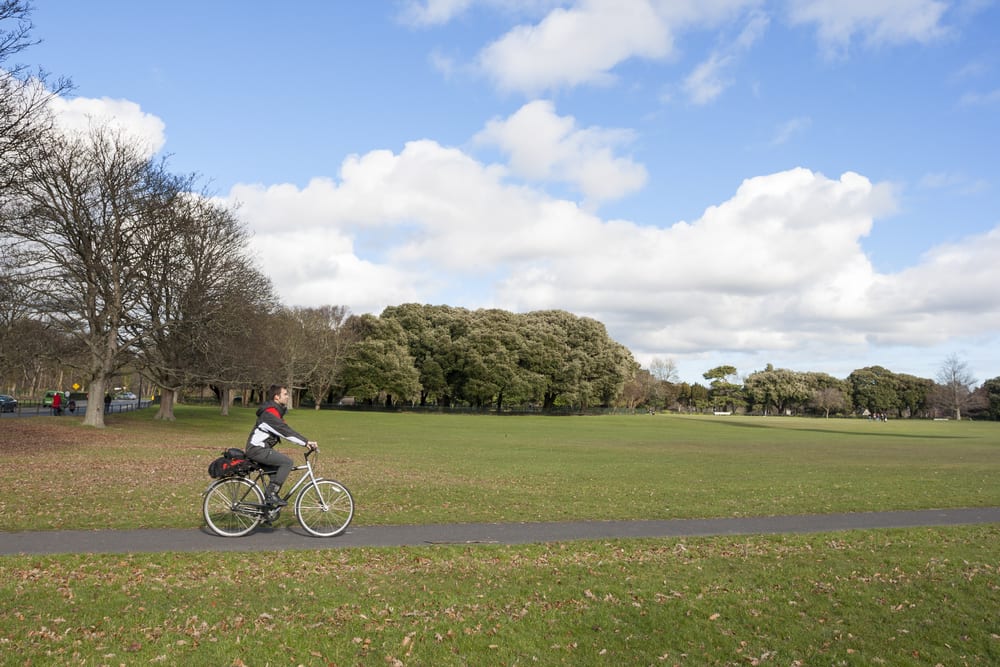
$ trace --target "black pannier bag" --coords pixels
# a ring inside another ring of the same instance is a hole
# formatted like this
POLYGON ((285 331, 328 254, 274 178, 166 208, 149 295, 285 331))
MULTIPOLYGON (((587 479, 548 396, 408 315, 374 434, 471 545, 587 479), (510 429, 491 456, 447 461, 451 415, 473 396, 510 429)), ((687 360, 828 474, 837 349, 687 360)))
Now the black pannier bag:
POLYGON ((234 448, 229 448, 222 453, 223 455, 211 462, 208 468, 208 472, 211 477, 215 479, 232 476, 244 476, 252 472, 258 468, 258 464, 247 458, 243 450, 234 448))

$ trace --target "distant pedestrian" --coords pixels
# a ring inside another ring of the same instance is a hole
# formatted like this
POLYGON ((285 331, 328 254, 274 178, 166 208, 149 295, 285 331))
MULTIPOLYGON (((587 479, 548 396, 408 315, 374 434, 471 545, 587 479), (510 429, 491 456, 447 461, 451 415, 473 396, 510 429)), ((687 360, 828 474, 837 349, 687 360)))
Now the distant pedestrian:
POLYGON ((105 413, 110 413, 111 404, 112 400, 110 393, 106 393, 104 397, 104 409, 105 413))
POLYGON ((56 392, 53 396, 51 405, 54 416, 60 416, 62 409, 62 397, 60 392, 56 392))

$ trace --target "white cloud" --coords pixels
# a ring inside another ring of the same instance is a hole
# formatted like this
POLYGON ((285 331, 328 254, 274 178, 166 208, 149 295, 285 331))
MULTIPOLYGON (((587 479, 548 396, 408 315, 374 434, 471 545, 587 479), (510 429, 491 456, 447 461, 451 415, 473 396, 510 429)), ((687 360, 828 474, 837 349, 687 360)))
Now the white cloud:
POLYGON ((828 0, 789 0, 789 18, 793 25, 815 24, 820 45, 828 56, 845 56, 855 38, 861 38, 867 47, 903 44, 909 42, 927 43, 938 39, 947 34, 948 30, 941 22, 948 5, 938 0, 839 0, 835 3, 828 0))
POLYGON ((981 77, 986 75, 992 70, 992 66, 986 61, 982 59, 977 59, 967 63, 954 72, 950 77, 951 81, 960 82, 981 77))
MULTIPOLYGON (((545 263, 544 271, 510 276, 504 285, 506 298, 523 308, 556 307, 543 302, 547 293, 557 294, 563 306, 575 311, 598 312, 617 320, 629 314, 645 313, 661 322, 654 330, 663 329, 663 322, 676 322, 671 341, 660 339, 664 346, 699 347, 722 336, 742 345, 761 338, 793 340, 800 332, 793 321, 800 317, 834 319, 864 316, 864 293, 874 273, 860 248, 860 239, 869 233, 874 217, 893 209, 892 193, 884 186, 875 186, 859 175, 845 174, 838 182, 802 169, 746 180, 731 200, 710 208, 694 223, 680 222, 666 229, 619 221, 597 222, 589 243, 575 254, 555 256, 545 263), (552 283, 539 301, 537 286, 552 283), (822 299, 813 304, 810 296, 822 292, 822 299), (769 330, 786 332, 780 335, 760 333, 769 330)), ((638 330, 640 338, 654 332, 638 330)))
POLYGON ((684 89, 691 101, 697 105, 707 104, 715 100, 731 84, 730 80, 724 78, 723 73, 726 68, 732 61, 732 57, 716 54, 712 54, 708 59, 697 66, 685 80, 684 89))
POLYGON ((729 43, 713 52, 688 75, 684 82, 684 89, 693 104, 702 105, 712 102, 722 94, 734 82, 728 72, 739 60, 742 55, 761 39, 769 24, 769 18, 761 11, 751 11, 746 24, 738 36, 729 43))
POLYGON ((526 104, 505 120, 492 120, 475 138, 476 143, 495 145, 509 158, 511 171, 528 180, 567 182, 582 193, 588 208, 607 200, 619 198, 642 188, 648 179, 646 169, 628 158, 615 156, 615 149, 634 140, 632 131, 597 128, 578 128, 573 117, 557 115, 552 102, 539 100, 526 104))
POLYGON ((509 14, 521 14, 534 15, 543 14, 558 6, 566 4, 566 0, 405 0, 398 16, 402 22, 419 27, 426 27, 443 25, 463 15, 475 5, 484 5, 509 14))
POLYGON ((963 195, 973 195, 985 192, 991 188, 987 180, 980 178, 971 178, 962 173, 944 172, 933 172, 924 175, 919 182, 920 188, 931 190, 951 190, 963 195))
POLYGON ((807 130, 811 124, 811 118, 807 117, 796 117, 787 121, 777 128, 776 132, 770 143, 773 146, 782 145, 786 143, 796 136, 807 130))
POLYGON ((630 57, 663 58, 672 52, 672 41, 665 23, 648 0, 634 0, 625 4, 614 0, 588 0, 568 9, 556 8, 536 25, 520 25, 482 50, 479 57, 479 65, 503 90, 513 90, 533 94, 550 88, 569 87, 587 83, 603 83, 609 81, 609 70, 630 57))
POLYGON ((157 116, 144 112, 138 104, 123 99, 75 97, 69 99, 57 96, 50 100, 50 106, 55 114, 57 123, 64 131, 85 133, 93 126, 106 124, 125 133, 145 145, 151 156, 162 149, 166 141, 164 122, 157 116))
POLYGON ((293 229, 283 232, 277 230, 258 234, 252 240, 251 246, 261 260, 263 268, 275 284, 284 303, 313 305, 348 304, 357 312, 379 312, 385 305, 418 301, 421 292, 427 290, 426 281, 418 275, 359 258, 354 251, 352 240, 337 229, 293 229))
POLYGON ((974 92, 970 92, 963 95, 960 99, 960 106, 991 106, 1000 104, 1000 89, 995 89, 986 93, 974 92))
MULTIPOLYGON (((685 29, 710 27, 732 18, 744 10, 761 4, 761 0, 633 0, 626 3, 615 0, 582 0, 554 9, 536 24, 519 25, 483 49, 478 56, 478 66, 503 90, 535 95, 543 91, 587 84, 606 84, 614 80, 612 69, 630 59, 665 60, 675 55, 675 33, 685 29)), ((753 30, 761 27, 761 23, 752 21, 739 39, 754 39, 753 30)))
POLYGON ((920 263, 893 276, 886 277, 873 292, 874 305, 890 312, 896 325, 876 334, 873 339, 884 343, 931 344, 943 342, 956 335, 981 335, 996 331, 1000 326, 1000 312, 995 286, 1000 275, 1000 226, 988 232, 963 239, 956 243, 942 245, 930 250, 920 263))
POLYGON ((473 0, 411 0, 406 2, 399 16, 404 22, 419 26, 427 26, 444 24, 463 13, 473 4, 473 0))

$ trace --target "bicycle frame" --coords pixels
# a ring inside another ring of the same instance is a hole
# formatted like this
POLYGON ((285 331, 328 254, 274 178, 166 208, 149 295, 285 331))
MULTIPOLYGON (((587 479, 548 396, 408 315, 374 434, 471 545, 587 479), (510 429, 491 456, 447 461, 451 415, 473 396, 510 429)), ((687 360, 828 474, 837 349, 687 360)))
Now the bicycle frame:
MULTIPOLYGON (((281 495, 283 500, 289 501, 299 489, 308 483, 314 483, 323 479, 316 478, 309 460, 310 452, 306 452, 305 457, 305 464, 292 466, 291 472, 306 470, 306 474, 302 475, 288 491, 281 495)), ((240 502, 241 506, 257 508, 261 511, 251 513, 264 515, 273 514, 270 520, 275 519, 280 512, 280 508, 271 508, 266 504, 240 502)), ((270 478, 271 469, 261 467, 253 473, 253 482, 262 488, 266 488, 265 477, 270 478)))
MULTIPOLYGON (((296 482, 282 497, 287 502, 305 483, 314 483, 317 479, 314 474, 311 464, 308 459, 308 453, 305 460, 305 464, 293 466, 291 472, 307 470, 307 474, 301 476, 296 482)), ((263 470, 259 470, 255 478, 255 483, 260 483, 263 477, 269 474, 263 470)))

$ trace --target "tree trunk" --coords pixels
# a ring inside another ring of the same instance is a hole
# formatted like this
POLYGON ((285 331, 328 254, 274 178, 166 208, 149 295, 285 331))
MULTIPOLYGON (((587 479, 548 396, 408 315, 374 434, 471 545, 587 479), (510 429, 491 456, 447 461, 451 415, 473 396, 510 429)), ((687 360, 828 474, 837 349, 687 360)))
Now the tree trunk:
POLYGON ((176 395, 176 391, 172 389, 163 388, 161 394, 160 407, 155 419, 160 420, 175 421, 174 406, 176 395))
POLYGON ((105 426, 104 417, 104 400, 106 381, 103 377, 95 380, 90 383, 87 403, 87 407, 83 423, 84 425, 102 428, 105 426))
POLYGON ((220 413, 223 416, 229 416, 229 408, 232 401, 232 388, 226 387, 221 389, 219 397, 221 406, 220 413))

